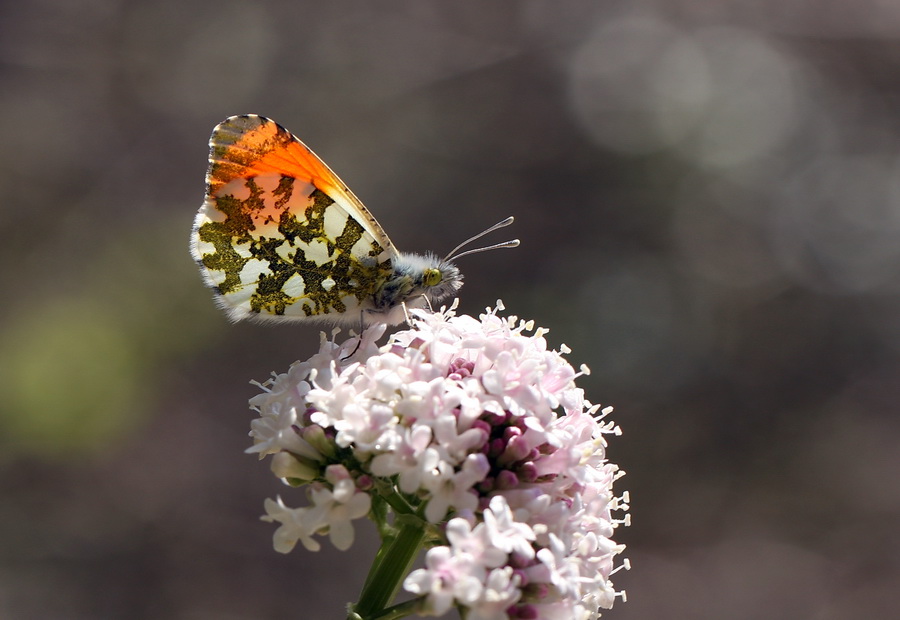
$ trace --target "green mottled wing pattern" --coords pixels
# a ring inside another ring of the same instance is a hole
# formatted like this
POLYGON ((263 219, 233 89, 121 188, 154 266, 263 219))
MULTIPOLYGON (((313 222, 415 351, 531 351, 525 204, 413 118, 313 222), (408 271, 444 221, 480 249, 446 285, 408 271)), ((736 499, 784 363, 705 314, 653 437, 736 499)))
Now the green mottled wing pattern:
POLYGON ((191 249, 206 281, 217 293, 217 300, 233 320, 252 318, 263 320, 319 320, 359 323, 361 314, 390 276, 397 252, 377 222, 359 201, 316 155, 286 130, 270 120, 256 116, 232 117, 215 128, 210 141, 210 160, 206 200, 197 215, 191 237, 191 249))

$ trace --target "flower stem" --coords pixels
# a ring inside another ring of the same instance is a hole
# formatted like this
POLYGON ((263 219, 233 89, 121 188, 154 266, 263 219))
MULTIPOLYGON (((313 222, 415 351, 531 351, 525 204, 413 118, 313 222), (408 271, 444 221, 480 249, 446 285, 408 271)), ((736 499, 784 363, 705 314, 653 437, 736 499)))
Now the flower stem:
MULTIPOLYGON (((356 617, 366 620, 377 620, 383 617, 381 614, 396 595, 402 580, 409 571, 416 558, 425 538, 427 529, 420 518, 398 516, 398 526, 396 536, 384 540, 377 554, 365 583, 358 602, 353 608, 356 617)), ((390 615, 386 618, 398 618, 403 616, 390 615)), ((412 608, 404 614, 413 612, 412 608)), ((349 618, 354 617, 352 612, 349 618)))
POLYGON ((408 616, 420 610, 423 600, 422 598, 417 598, 395 605, 384 610, 370 619, 373 620, 397 620, 408 616))

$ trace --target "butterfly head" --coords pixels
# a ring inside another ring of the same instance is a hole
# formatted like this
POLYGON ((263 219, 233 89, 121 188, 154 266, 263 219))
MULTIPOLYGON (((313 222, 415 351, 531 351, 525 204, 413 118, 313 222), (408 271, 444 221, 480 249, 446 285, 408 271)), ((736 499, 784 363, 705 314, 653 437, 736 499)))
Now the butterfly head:
POLYGON ((515 247, 520 243, 517 239, 460 252, 461 249, 473 241, 499 228, 507 226, 513 222, 513 218, 509 217, 460 244, 443 259, 432 254, 422 255, 406 253, 397 253, 392 261, 390 275, 378 289, 372 299, 372 308, 368 309, 365 319, 370 322, 384 322, 395 325, 406 316, 404 309, 423 307, 427 305, 433 307, 444 300, 453 297, 462 286, 463 277, 458 268, 450 261, 465 255, 500 248, 515 247))
POLYGON ((462 284, 463 276, 454 264, 431 254, 423 255, 400 253, 393 263, 393 275, 384 288, 385 297, 383 301, 386 305, 398 305, 403 302, 414 307, 425 305, 425 299, 433 305, 456 295, 462 284))

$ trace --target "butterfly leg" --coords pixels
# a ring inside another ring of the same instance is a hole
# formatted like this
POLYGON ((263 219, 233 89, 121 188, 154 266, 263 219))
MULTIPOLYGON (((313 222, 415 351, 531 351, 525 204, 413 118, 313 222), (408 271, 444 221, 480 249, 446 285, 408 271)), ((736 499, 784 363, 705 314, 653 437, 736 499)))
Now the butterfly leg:
POLYGON ((340 361, 342 362, 352 357, 358 351, 361 346, 364 330, 365 332, 364 311, 360 311, 360 326, 358 338, 356 346, 351 353, 344 357, 340 361))
MULTIPOLYGON (((409 308, 405 301, 400 303, 403 311, 405 320, 407 324, 411 324, 411 317, 409 313, 409 308)), ((429 311, 434 312, 432 304, 429 298, 425 294, 420 296, 424 299, 429 311)))

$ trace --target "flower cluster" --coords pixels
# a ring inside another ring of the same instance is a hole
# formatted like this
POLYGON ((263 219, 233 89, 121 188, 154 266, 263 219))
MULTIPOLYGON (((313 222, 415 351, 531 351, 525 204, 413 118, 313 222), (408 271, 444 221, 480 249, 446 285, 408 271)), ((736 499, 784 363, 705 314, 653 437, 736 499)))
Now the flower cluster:
POLYGON ((616 527, 629 521, 612 513, 627 510, 627 493, 615 497, 611 487, 622 472, 605 458, 606 435, 620 432, 605 416, 611 411, 589 404, 574 380, 588 369, 576 372, 559 351, 547 349, 545 331, 515 317, 500 317, 501 304, 478 317, 456 316, 453 308, 437 313, 414 310, 409 329, 394 333, 383 347, 376 344, 385 327, 371 327, 363 335, 340 344, 322 337, 319 353, 261 385, 264 391, 250 401, 260 417, 252 422, 253 452, 273 456, 273 472, 292 486, 305 486, 308 506, 290 509, 279 499, 266 501, 266 519, 280 524, 273 539, 276 550, 288 553, 298 541, 311 551, 320 549, 316 536, 327 535, 338 549, 348 549, 354 540, 353 520, 368 516, 376 521, 384 537, 390 528, 386 514, 394 512, 394 523, 418 520, 427 550, 424 567, 412 571, 403 582, 404 589, 417 596, 417 614, 438 616, 457 606, 468 620, 504 620, 513 618, 588 619, 599 617, 599 608, 610 608, 617 594, 610 581, 615 557, 624 547, 611 540, 616 527))

